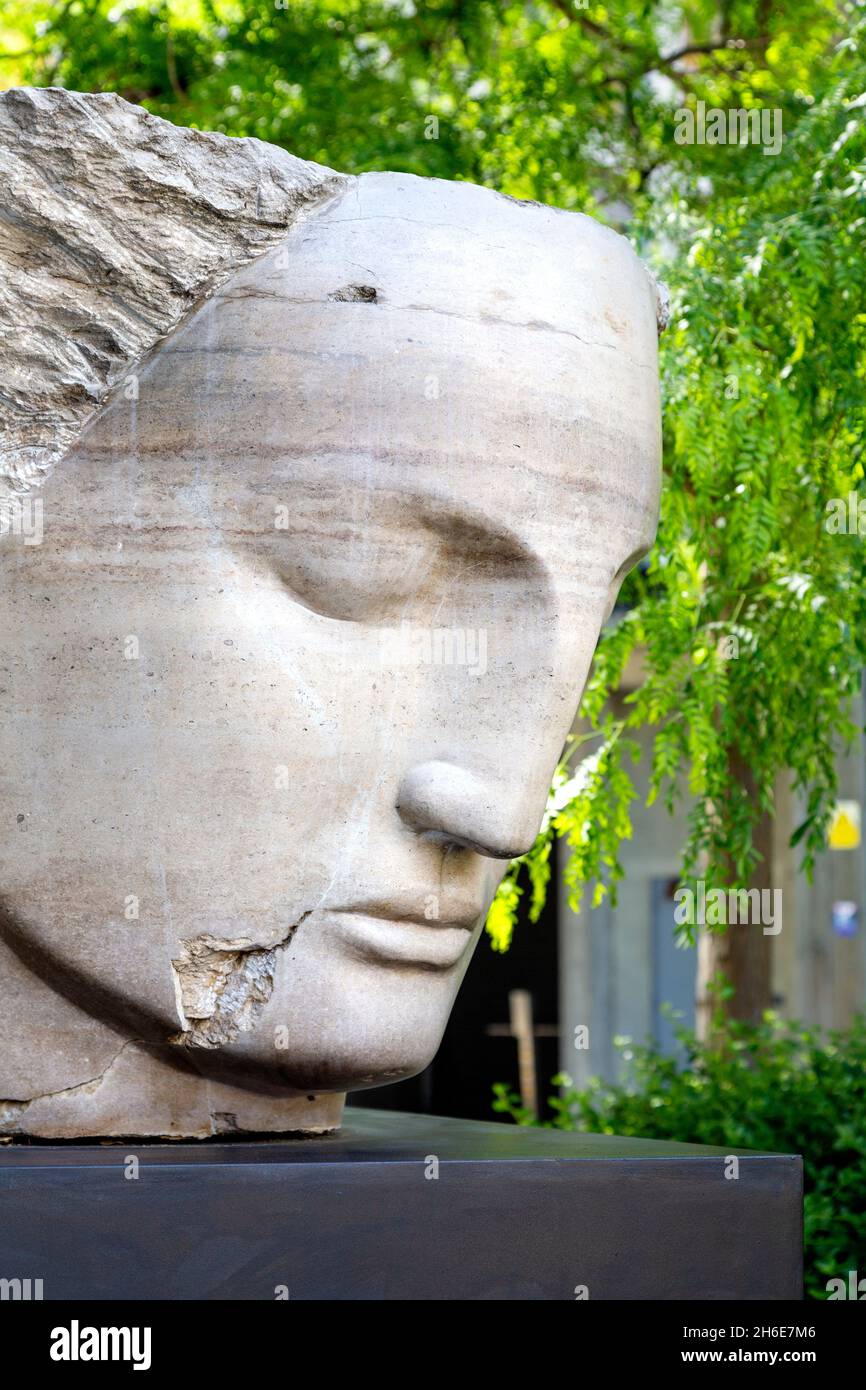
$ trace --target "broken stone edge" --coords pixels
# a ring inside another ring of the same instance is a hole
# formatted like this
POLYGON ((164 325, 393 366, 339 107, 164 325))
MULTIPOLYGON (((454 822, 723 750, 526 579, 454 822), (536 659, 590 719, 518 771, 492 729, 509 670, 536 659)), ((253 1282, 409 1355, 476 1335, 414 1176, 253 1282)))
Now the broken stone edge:
POLYGON ((254 1028, 264 1007, 272 996, 279 954, 289 945, 301 923, 311 914, 307 910, 289 929, 281 939, 269 946, 258 945, 246 939, 217 938, 210 934, 180 939, 178 956, 172 961, 177 1006, 182 1028, 168 1040, 174 1046, 193 1048, 219 1048, 233 1042, 240 1033, 254 1028))
POLYGON ((57 88, 17 88, 0 93, 0 375, 5 385, 0 401, 0 518, 14 506, 16 497, 41 484, 117 384, 240 267, 272 249, 305 214, 344 189, 353 179, 261 141, 178 127, 113 94, 81 94, 57 88))
POLYGON ((147 1140, 153 1142, 194 1140, 278 1138, 325 1135, 339 1131, 345 1099, 344 1093, 284 1094, 256 1094, 236 1085, 204 1077, 192 1069, 179 1072, 160 1057, 154 1047, 134 1038, 125 1040, 98 1074, 78 1084, 25 1099, 0 1100, 0 1144, 63 1141, 147 1140))

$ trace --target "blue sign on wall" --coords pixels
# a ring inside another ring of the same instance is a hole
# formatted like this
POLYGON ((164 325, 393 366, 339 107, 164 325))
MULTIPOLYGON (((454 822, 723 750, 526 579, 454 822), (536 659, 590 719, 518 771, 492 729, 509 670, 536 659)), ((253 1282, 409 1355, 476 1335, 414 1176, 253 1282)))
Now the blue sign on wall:
POLYGON ((844 937, 852 937, 856 935, 859 928, 859 913, 857 904, 852 901, 841 900, 833 902, 832 909, 832 927, 835 934, 844 937))

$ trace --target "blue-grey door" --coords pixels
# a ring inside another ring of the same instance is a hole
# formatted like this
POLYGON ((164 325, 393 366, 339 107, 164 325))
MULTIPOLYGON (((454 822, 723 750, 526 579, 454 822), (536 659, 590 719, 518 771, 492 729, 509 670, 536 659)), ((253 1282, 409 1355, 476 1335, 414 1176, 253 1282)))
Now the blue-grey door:
POLYGON ((679 1051, 674 1032, 677 1021, 692 1029, 695 1019, 696 949, 678 947, 676 937, 674 890, 677 882, 669 878, 653 878, 651 882, 651 895, 653 934, 653 1028, 655 1040, 663 1052, 673 1054, 679 1051), (672 1019, 661 1012, 664 1004, 671 1005, 682 1017, 678 1020, 672 1019))

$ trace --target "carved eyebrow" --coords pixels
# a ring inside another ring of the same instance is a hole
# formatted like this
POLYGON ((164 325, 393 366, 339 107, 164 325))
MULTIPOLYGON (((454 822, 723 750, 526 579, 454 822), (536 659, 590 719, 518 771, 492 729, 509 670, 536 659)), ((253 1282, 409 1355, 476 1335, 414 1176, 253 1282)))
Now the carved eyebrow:
POLYGON ((347 526, 363 523, 372 538, 380 527, 386 531, 402 524, 402 530, 410 523, 433 535, 444 550, 452 552, 455 559, 477 563, 485 558, 500 570, 514 570, 552 587, 549 568, 543 557, 500 519, 472 504, 434 487, 429 487, 410 475, 401 477, 399 487, 386 479, 369 480, 337 475, 329 478, 323 490, 321 482, 310 484, 309 477, 283 480, 285 489, 302 490, 315 500, 315 517, 320 523, 334 505, 343 508, 347 526), (361 498, 370 505, 359 515, 351 506, 361 498))
POLYGON ((500 569, 510 569, 548 581, 548 569, 541 557, 506 525, 469 504, 457 502, 453 496, 422 489, 411 488, 410 493, 413 500, 418 521, 427 529, 434 532, 447 549, 477 563, 480 558, 486 558, 500 569))

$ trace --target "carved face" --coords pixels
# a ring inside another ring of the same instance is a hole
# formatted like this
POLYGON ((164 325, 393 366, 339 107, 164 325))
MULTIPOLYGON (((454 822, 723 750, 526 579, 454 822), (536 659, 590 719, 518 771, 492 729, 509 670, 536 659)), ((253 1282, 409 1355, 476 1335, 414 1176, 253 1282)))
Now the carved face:
POLYGON ((0 546, 4 619, 0 720, 2 751, 0 882, 7 931, 57 989, 130 1035, 189 1050, 213 1073, 303 1090, 356 1089, 411 1074, 431 1060, 506 862, 531 846, 599 635, 625 573, 652 541, 658 505, 659 441, 654 302, 645 273, 624 242, 588 219, 501 199, 487 189, 371 174, 294 229, 285 244, 237 274, 125 384, 43 489, 44 543, 0 546))

